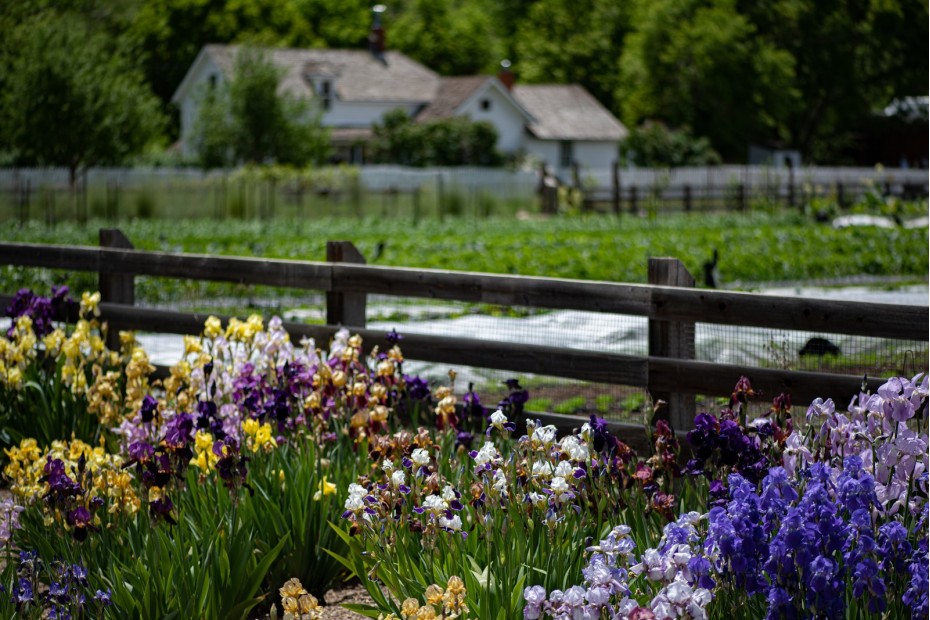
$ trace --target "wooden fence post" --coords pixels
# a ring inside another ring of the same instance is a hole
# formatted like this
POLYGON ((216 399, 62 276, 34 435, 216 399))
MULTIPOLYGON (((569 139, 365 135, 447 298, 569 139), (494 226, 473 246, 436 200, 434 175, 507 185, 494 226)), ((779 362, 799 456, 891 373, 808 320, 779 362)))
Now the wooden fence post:
MULTIPOLYGON (((98 272, 98 286, 102 302, 115 303, 129 305, 134 305, 134 275, 130 273, 110 273, 98 272)), ((134 249, 133 245, 120 229, 103 229, 99 229, 99 246, 105 248, 128 249, 134 249)), ((107 332, 106 343, 108 348, 115 351, 120 351, 119 330, 111 329, 107 332)))
POLYGON ((686 184, 683 189, 684 195, 684 210, 686 213, 692 211, 692 190, 690 185, 686 184))
MULTIPOLYGON (((367 297, 365 293, 343 293, 330 291, 326 293, 326 320, 328 325, 340 325, 365 328, 366 324, 366 309, 367 297)), ((366 264, 366 260, 353 243, 349 241, 327 241, 326 252, 326 261, 331 262, 337 262, 361 264, 366 264)))
MULTIPOLYGON (((648 327, 650 357, 666 357, 692 360, 695 356, 695 330, 693 322, 673 322, 650 319, 648 327)), ((648 389, 654 401, 663 400, 667 403, 666 407, 658 411, 653 423, 659 418, 665 418, 675 430, 685 430, 691 428, 695 412, 695 401, 693 395, 670 392, 661 392, 653 389, 650 375, 648 389)), ((683 264, 676 258, 648 258, 648 280, 650 285, 689 287, 694 287, 695 282, 694 278, 683 264)))

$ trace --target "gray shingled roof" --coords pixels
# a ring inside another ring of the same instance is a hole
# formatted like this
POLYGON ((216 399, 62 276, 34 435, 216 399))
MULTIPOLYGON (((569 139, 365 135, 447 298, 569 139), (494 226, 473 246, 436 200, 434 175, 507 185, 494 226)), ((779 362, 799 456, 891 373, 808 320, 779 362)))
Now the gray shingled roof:
POLYGON ((569 140, 620 140, 626 137, 628 131, 616 118, 580 85, 515 85, 511 92, 514 98, 536 120, 527 126, 532 135, 540 139, 569 140))
MULTIPOLYGON (((306 78, 306 74, 335 78, 335 93, 342 101, 356 101, 429 102, 435 97, 441 79, 437 74, 399 52, 386 51, 381 61, 365 50, 304 49, 265 49, 265 53, 272 63, 285 72, 279 89, 300 96, 312 96, 312 88, 306 78)), ((226 45, 209 45, 205 48, 217 65, 225 74, 231 75, 238 46, 226 45)))
POLYGON ((491 78, 487 76, 472 76, 445 78, 441 79, 438 90, 434 98, 427 107, 422 110, 417 116, 417 121, 427 121, 446 118, 453 116, 460 105, 466 101, 469 97, 491 78))

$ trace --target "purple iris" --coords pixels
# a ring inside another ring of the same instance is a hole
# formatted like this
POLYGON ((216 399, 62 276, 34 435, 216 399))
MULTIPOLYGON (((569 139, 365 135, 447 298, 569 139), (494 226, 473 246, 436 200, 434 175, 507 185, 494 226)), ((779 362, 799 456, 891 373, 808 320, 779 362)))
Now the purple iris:
MULTIPOLYGON (((34 333, 41 337, 53 331, 53 320, 57 314, 63 314, 72 309, 76 304, 68 295, 69 291, 68 286, 52 286, 52 298, 43 297, 35 294, 30 290, 25 288, 18 291, 12 302, 6 309, 6 315, 14 319, 23 316, 28 316, 32 320, 34 333)), ((15 321, 6 334, 11 338, 15 330, 15 321)))
POLYGON ((14 602, 19 610, 21 605, 34 602, 34 593, 32 585, 29 579, 22 577, 17 580, 13 587, 12 594, 12 602, 14 602))
POLYGON ((90 512, 84 506, 80 506, 70 511, 66 515, 66 522, 73 528, 72 533, 73 538, 80 542, 86 540, 89 530, 93 529, 92 522, 93 518, 90 512))
POLYGON ((104 607, 109 607, 112 603, 112 594, 109 588, 105 591, 104 591, 97 589, 93 597, 96 602, 104 607))
POLYGON ((165 441, 168 446, 175 448, 181 448, 187 445, 191 439, 194 426, 194 421, 192 415, 185 413, 178 413, 167 425, 167 429, 165 435, 165 441))
POLYGON ((393 327, 392 330, 386 335, 386 339, 389 345, 393 346, 398 344, 402 339, 403 341, 403 336, 396 331, 393 327))
POLYGON ((430 390, 427 381, 426 381, 418 376, 408 375, 404 375, 404 381, 407 387, 409 397, 413 400, 424 400, 430 398, 430 390))
POLYGON ((152 421, 157 412, 158 401, 152 395, 146 395, 142 401, 140 409, 140 415, 143 423, 148 423, 152 421))
POLYGON ((172 525, 178 524, 172 515, 172 513, 174 506, 170 498, 164 496, 149 503, 150 513, 156 519, 160 518, 172 525))

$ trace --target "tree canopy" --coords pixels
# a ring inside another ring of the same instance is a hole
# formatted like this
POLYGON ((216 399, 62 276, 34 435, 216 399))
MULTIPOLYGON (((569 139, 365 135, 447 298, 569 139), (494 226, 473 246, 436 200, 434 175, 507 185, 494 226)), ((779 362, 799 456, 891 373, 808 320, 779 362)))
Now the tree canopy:
POLYGON ((157 138, 163 127, 159 103, 145 83, 143 75, 128 59, 118 41, 89 26, 85 19, 72 13, 34 15, 11 30, 3 54, 4 72, 0 97, 0 132, 11 149, 14 161, 29 165, 68 166, 73 181, 77 170, 84 166, 119 163, 157 138))
MULTIPOLYGON (((809 161, 840 162, 850 146, 856 144, 872 115, 895 99, 925 94, 928 78, 928 5, 912 0, 628 0, 392 0, 383 16, 388 49, 398 49, 443 75, 495 72, 501 60, 508 57, 518 81, 529 83, 580 83, 632 129, 647 121, 661 122, 673 131, 687 126, 696 138, 705 138, 728 162, 745 160, 749 143, 773 143, 801 150, 809 161)), ((107 68, 122 75, 116 92, 129 93, 129 81, 159 98, 162 112, 176 119, 165 128, 165 143, 177 137, 177 113, 168 101, 203 45, 210 43, 237 43, 266 46, 365 48, 371 20, 370 1, 356 0, 8 0, 0 6, 0 89, 20 79, 17 74, 39 75, 30 66, 49 61, 44 49, 30 61, 25 54, 32 24, 39 26, 34 39, 63 19, 72 20, 81 36, 60 36, 71 48, 69 62, 79 63, 108 51, 107 68)), ((36 105, 55 106, 62 102, 37 96, 35 79, 2 98, 6 101, 32 99, 36 105)), ((6 134, 0 144, 12 144, 6 134)))

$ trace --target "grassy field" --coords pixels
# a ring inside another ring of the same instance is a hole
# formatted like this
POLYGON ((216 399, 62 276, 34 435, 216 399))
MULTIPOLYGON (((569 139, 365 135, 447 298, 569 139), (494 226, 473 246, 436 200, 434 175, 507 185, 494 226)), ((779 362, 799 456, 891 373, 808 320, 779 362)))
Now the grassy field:
MULTIPOLYGON (((882 229, 870 227, 836 229, 795 214, 752 214, 744 215, 664 215, 658 218, 597 216, 524 220, 513 218, 422 220, 369 218, 365 219, 325 218, 308 221, 281 218, 270 222, 228 220, 137 220, 120 222, 119 226, 140 249, 316 260, 324 260, 326 240, 340 239, 354 242, 370 262, 391 265, 632 282, 645 282, 645 263, 648 256, 677 256, 697 275, 716 247, 721 253, 719 268, 723 281, 754 282, 832 278, 854 275, 912 275, 925 279, 927 268, 927 229, 882 229)), ((63 224, 51 229, 34 222, 24 226, 6 224, 3 238, 10 241, 96 245, 98 228, 112 225, 103 220, 91 220, 87 225, 63 224)))

